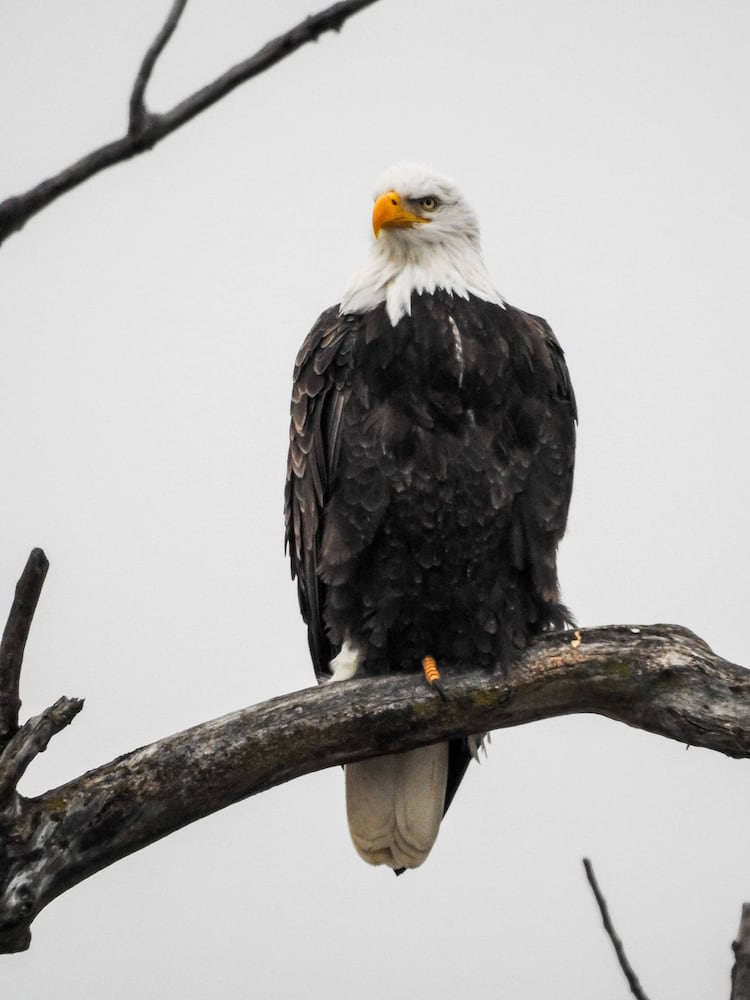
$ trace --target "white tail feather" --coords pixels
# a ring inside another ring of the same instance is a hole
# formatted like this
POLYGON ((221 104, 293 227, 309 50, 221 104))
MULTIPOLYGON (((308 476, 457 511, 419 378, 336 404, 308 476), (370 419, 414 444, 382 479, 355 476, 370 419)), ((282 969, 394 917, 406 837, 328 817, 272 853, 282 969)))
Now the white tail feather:
POLYGON ((371 759, 346 765, 347 818, 354 846, 364 860, 373 865, 387 865, 393 868, 415 868, 422 864, 434 844, 443 814, 448 770, 448 742, 397 754, 371 759))

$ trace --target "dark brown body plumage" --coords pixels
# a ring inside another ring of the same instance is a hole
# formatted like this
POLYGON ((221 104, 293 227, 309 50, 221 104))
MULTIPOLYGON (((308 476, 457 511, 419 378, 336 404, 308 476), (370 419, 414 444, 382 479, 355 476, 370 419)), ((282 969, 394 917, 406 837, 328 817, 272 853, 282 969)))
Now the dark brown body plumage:
MULTIPOLYGON (((547 628, 561 628, 570 617, 559 599, 555 551, 564 532, 572 484, 575 440, 575 403, 562 351, 545 320, 473 297, 465 299, 439 291, 412 297, 412 313, 392 326, 383 305, 363 314, 341 316, 336 306, 323 313, 302 346, 295 369, 286 504, 287 542, 318 678, 328 677, 328 663, 346 639, 362 652, 364 674, 420 670, 423 656, 434 655, 449 685, 450 671, 478 666, 507 668, 532 636, 547 628)), ((448 802, 461 774, 449 783, 448 802)))

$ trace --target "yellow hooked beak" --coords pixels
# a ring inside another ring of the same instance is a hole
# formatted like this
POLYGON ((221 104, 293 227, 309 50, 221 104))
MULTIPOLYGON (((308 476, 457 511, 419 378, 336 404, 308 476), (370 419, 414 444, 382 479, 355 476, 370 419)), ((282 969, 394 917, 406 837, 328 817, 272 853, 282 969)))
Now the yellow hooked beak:
POLYGON ((429 219, 417 215, 404 207, 401 196, 395 191, 389 191, 382 195, 376 200, 373 211, 372 221, 374 234, 377 239, 382 228, 410 228, 417 224, 428 223, 429 219))

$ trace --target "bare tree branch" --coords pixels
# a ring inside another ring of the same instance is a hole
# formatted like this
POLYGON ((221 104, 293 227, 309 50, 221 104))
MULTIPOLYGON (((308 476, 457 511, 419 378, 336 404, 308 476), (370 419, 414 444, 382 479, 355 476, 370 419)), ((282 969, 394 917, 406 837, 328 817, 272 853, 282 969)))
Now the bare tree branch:
POLYGON ((188 0, 175 0, 166 20, 162 28, 145 54, 137 75, 131 95, 129 110, 129 132, 133 134, 141 131, 145 122, 146 112, 144 99, 145 91, 157 60, 174 33, 188 0))
POLYGON ((160 114, 148 112, 144 103, 145 90, 156 62, 174 31, 188 0, 175 0, 165 23, 145 55, 136 78, 129 105, 129 129, 124 136, 95 150, 23 194, 8 198, 0 204, 0 245, 36 214, 59 197, 83 183, 99 172, 149 150, 168 135, 224 97, 241 84, 260 74, 327 31, 339 31, 349 17, 372 4, 378 0, 343 0, 316 14, 310 16, 288 31, 271 40, 252 56, 231 68, 211 83, 197 91, 166 113, 160 114))
POLYGON ((592 864, 589 859, 582 859, 588 881, 597 903, 605 930, 611 941, 617 957, 618 962, 627 980, 632 994, 639 1000, 648 1000, 647 994, 643 990, 637 977, 625 953, 621 940, 617 934, 610 917, 606 901, 599 887, 594 873, 592 864))
POLYGON ((742 908, 741 920, 737 938, 732 945, 735 957, 735 963, 733 967, 731 979, 731 993, 730 1000, 750 1000, 750 904, 745 903, 742 908))
POLYGON ((73 718, 83 709, 83 700, 61 697, 56 703, 37 716, 31 718, 18 730, 8 743, 0 757, 0 814, 7 805, 25 771, 38 754, 45 751, 51 738, 72 722, 73 718))
POLYGON ((26 725, 0 758, 0 786, 4 791, 0 812, 0 952, 28 948, 31 921, 53 898, 100 869, 187 824, 228 805, 296 777, 337 764, 423 745, 454 735, 475 733, 575 712, 594 712, 683 742, 710 748, 735 757, 750 757, 750 673, 715 656, 706 644, 679 626, 615 627, 546 635, 535 641, 507 675, 479 670, 442 675, 448 699, 444 702, 416 675, 351 680, 280 697, 193 728, 123 756, 34 799, 9 789, 47 739, 71 720, 81 703, 63 698, 48 713, 26 725))
POLYGON ((18 715, 20 707, 19 688, 20 673, 28 634, 49 565, 44 552, 36 547, 31 553, 16 587, 14 599, 0 643, 0 752, 18 729, 18 715))

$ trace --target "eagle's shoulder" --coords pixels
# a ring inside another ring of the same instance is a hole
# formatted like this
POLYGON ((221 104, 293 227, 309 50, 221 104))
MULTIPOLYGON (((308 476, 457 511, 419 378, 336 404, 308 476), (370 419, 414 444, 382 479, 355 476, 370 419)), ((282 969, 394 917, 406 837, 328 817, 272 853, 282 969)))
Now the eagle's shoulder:
POLYGON ((570 404, 573 419, 577 421, 577 406, 572 384, 563 349, 548 322, 543 318, 523 311, 513 307, 509 307, 516 322, 537 339, 544 349, 547 358, 552 368, 553 382, 558 398, 570 404))

